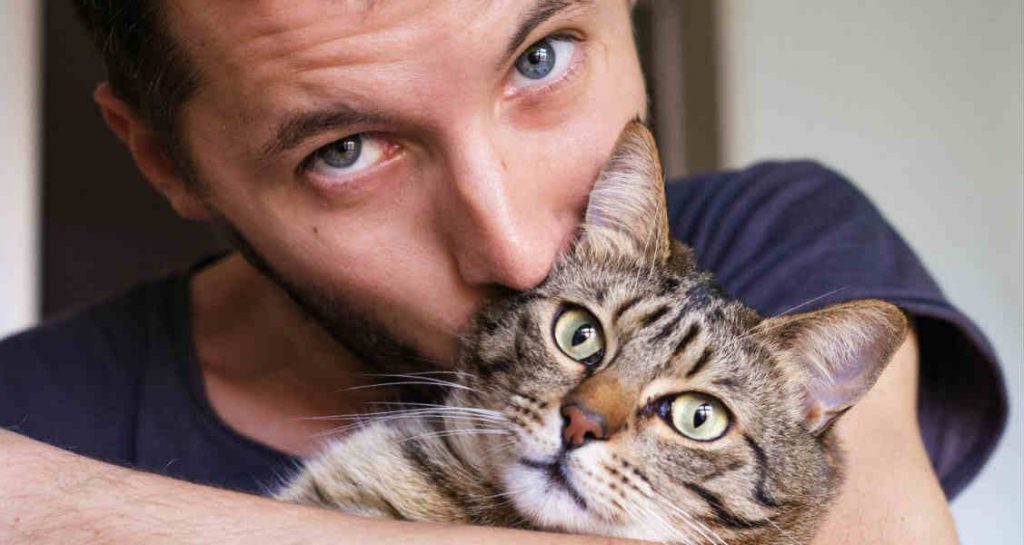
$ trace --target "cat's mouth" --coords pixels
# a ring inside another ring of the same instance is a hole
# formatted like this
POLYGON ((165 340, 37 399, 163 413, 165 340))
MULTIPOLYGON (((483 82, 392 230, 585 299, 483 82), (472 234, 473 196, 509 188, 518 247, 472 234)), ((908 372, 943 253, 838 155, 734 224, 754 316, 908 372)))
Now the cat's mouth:
POLYGON ((565 492, 581 510, 587 511, 588 509, 586 501, 576 488, 572 484, 568 476, 568 470, 564 453, 556 458, 553 462, 544 462, 533 460, 526 458, 522 458, 518 461, 523 466, 543 472, 546 477, 549 487, 559 489, 565 492))

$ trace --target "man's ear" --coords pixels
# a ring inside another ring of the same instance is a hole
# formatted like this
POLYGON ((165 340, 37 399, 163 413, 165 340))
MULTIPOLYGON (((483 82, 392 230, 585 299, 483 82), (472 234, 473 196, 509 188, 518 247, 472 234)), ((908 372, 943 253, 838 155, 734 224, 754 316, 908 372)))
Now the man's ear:
POLYGON ((591 191, 584 222, 580 247, 591 254, 602 257, 623 257, 662 264, 668 260, 671 249, 664 189, 664 182, 656 145, 648 129, 640 121, 632 121, 625 127, 591 191))
POLYGON ((827 430, 832 422, 861 399, 874 384, 906 337, 908 328, 906 316, 895 306, 879 300, 861 300, 831 306, 817 311, 768 319, 758 327, 760 334, 766 336, 791 376, 801 384, 804 395, 805 424, 810 433, 818 435, 827 430))
POLYGON ((199 195, 197 188, 193 187, 176 166, 155 133, 125 101, 115 95, 108 82, 103 82, 94 90, 93 97, 98 106, 107 125, 129 150, 138 168, 155 189, 165 197, 177 214, 186 219, 198 221, 209 220, 212 216, 211 212, 199 195))

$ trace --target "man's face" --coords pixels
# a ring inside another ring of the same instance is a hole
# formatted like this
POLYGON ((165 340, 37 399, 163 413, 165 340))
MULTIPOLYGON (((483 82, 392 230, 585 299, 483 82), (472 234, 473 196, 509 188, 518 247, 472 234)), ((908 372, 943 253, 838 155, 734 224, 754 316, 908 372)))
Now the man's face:
POLYGON ((645 111, 645 96, 625 0, 223 0, 166 2, 173 31, 200 73, 201 87, 182 112, 183 134, 209 206, 234 227, 297 297, 343 328, 351 324, 344 315, 372 324, 431 358, 447 360, 455 354, 457 334, 479 302, 498 286, 522 290, 541 282, 561 249, 572 240, 594 179, 625 123, 645 111))

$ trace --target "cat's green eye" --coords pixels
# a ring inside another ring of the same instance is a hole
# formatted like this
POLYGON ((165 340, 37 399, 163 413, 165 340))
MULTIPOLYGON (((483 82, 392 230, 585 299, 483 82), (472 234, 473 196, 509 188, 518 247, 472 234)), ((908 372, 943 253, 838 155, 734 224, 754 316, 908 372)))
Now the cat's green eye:
POLYGON ((711 441, 722 437, 729 428, 730 420, 729 413, 722 403, 713 397, 698 393, 691 392, 678 395, 672 400, 669 408, 670 414, 670 420, 674 428, 688 438, 700 441, 711 441))
POLYGON ((569 357, 586 365, 593 365, 601 361, 604 355, 605 341, 600 323, 594 315, 584 309, 571 307, 564 310, 557 315, 553 328, 553 337, 558 348, 569 357))

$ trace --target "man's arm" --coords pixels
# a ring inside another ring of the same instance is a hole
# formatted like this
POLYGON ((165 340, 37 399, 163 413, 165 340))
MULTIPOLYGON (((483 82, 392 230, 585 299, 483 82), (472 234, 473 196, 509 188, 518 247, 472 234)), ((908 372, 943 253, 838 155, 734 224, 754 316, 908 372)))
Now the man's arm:
MULTIPOLYGON (((99 543, 223 543, 261 541, 288 543, 337 543, 353 542, 402 543, 414 538, 417 543, 559 543, 588 545, 626 543, 618 540, 531 533, 489 528, 448 526, 371 520, 204 487, 97 462, 0 430, 0 542, 13 544, 86 542, 99 543)), ((946 501, 928 461, 916 417, 918 357, 916 341, 912 338, 903 346, 871 392, 836 425, 847 454, 847 480, 815 544, 848 545, 871 543, 950 545, 958 541, 946 501)))
POLYGON ((846 479, 840 494, 816 540, 814 545, 907 544, 950 545, 958 543, 954 525, 946 499, 930 464, 922 438, 917 417, 918 353, 916 337, 912 335, 897 353, 872 390, 835 425, 846 454, 846 479))
POLYGON ((331 544, 358 543, 478 544, 485 543, 604 545, 635 543, 617 539, 545 534, 504 529, 371 520, 197 485, 130 470, 81 457, 0 429, 0 542, 8 545, 84 543, 106 544, 273 543, 331 544))

